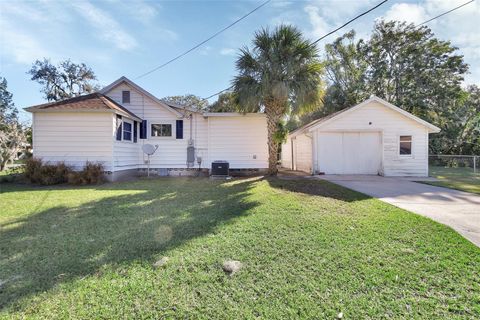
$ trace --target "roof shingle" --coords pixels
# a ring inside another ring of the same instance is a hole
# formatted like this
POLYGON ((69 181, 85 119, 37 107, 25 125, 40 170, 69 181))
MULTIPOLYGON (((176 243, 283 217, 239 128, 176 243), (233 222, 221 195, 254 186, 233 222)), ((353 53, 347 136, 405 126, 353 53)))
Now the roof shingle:
POLYGON ((130 116, 141 120, 142 119, 127 109, 110 98, 98 92, 89 94, 80 96, 67 99, 61 101, 51 102, 26 108, 24 109, 30 112, 34 112, 44 110, 95 110, 110 109, 122 113, 126 114, 130 116))

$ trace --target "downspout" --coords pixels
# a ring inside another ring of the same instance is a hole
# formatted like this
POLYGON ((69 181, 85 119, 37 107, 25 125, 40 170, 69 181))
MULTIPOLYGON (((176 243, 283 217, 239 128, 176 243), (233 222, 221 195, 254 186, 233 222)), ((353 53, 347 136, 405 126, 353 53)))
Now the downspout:
POLYGON ((294 168, 294 148, 293 144, 294 138, 292 138, 290 139, 291 143, 291 169, 293 172, 294 168))
POLYGON ((313 159, 314 155, 314 140, 312 135, 306 134, 304 135, 310 139, 312 144, 311 143, 312 148, 311 146, 312 155, 311 162, 312 160, 311 164, 311 168, 310 172, 313 177, 314 173, 314 163, 313 159))

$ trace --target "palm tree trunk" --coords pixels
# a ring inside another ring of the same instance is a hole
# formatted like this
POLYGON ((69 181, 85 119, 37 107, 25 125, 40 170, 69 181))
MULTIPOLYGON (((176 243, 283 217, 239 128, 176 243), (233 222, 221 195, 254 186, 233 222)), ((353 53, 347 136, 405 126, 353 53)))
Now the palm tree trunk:
POLYGON ((269 163, 268 171, 268 175, 276 175, 278 171, 277 167, 278 147, 278 143, 274 140, 274 135, 278 127, 278 123, 279 123, 283 114, 279 104, 274 101, 265 102, 265 111, 267 119, 268 141, 269 163))

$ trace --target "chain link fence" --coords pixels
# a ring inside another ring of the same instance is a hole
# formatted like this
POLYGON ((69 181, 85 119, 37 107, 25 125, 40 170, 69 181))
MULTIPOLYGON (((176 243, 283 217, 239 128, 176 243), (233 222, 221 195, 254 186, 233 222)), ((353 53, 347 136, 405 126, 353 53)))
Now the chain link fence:
POLYGON ((433 167, 454 168, 463 168, 466 170, 472 170, 473 173, 479 173, 480 169, 480 155, 429 155, 429 166, 433 167))

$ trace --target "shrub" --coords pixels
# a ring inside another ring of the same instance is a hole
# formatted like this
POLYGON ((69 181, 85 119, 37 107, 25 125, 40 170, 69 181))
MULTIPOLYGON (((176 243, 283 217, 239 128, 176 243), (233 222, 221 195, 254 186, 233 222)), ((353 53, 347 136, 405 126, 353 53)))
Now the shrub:
POLYGON ((62 162, 54 164, 49 164, 43 163, 41 159, 32 158, 27 160, 25 166, 25 177, 32 183, 36 183, 44 185, 50 185, 63 183, 67 182, 68 174, 72 169, 62 162))
POLYGON ((104 182, 104 168, 102 164, 89 162, 87 161, 82 171, 78 172, 70 172, 68 175, 68 183, 77 185, 90 184, 96 184, 104 182))
POLYGON ((62 162, 57 163, 55 164, 43 163, 41 159, 32 158, 27 160, 25 166, 25 178, 32 183, 36 183, 44 185, 49 185, 65 183, 67 182, 71 184, 96 184, 104 181, 104 175, 103 173, 104 169, 102 164, 87 162, 82 171, 77 172, 62 162))

